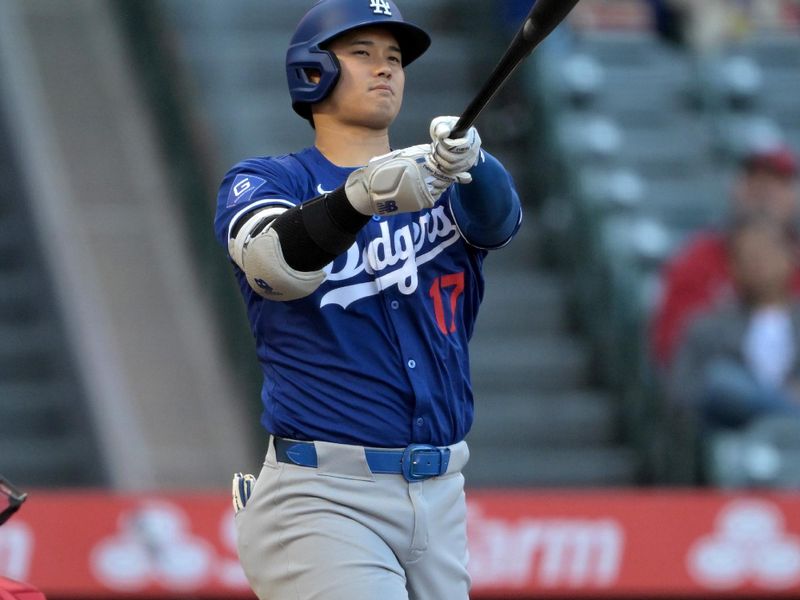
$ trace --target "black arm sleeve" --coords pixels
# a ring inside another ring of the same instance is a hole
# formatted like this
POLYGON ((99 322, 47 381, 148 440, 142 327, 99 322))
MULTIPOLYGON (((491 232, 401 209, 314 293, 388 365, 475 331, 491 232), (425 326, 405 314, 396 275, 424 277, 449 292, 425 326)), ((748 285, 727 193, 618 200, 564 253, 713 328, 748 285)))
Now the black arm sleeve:
MULTIPOLYGON (((287 211, 273 220, 273 228, 278 234, 284 258, 289 266, 297 271, 306 272, 316 271, 322 268, 344 252, 354 243, 358 232, 364 227, 370 218, 353 209, 342 186, 332 192, 306 202, 287 211)), ((264 228, 271 221, 267 221, 263 224, 264 228)))

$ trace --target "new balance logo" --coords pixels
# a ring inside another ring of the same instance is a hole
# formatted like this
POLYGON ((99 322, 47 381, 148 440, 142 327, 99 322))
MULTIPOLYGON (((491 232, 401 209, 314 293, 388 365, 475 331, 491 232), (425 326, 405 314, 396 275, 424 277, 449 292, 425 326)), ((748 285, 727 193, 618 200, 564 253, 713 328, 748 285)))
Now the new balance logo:
POLYGON ((377 205, 378 213, 381 214, 393 213, 398 211, 398 204, 394 201, 387 201, 385 202, 378 202, 377 205))
POLYGON ((374 14, 382 14, 388 16, 392 16, 391 7, 390 3, 386 0, 370 0, 370 6, 373 10, 374 14))
POLYGON ((261 279, 255 279, 255 284, 266 293, 271 295, 278 296, 282 295, 271 287, 265 280, 261 279))

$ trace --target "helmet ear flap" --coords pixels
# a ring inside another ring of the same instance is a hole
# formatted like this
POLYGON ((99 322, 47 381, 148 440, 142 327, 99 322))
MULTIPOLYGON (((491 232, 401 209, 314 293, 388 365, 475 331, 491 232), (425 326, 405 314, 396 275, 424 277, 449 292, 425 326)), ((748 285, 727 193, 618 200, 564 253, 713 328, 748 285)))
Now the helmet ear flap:
POLYGON ((293 103, 294 110, 301 116, 307 120, 312 121, 311 105, 322 101, 331 93, 339 79, 341 71, 340 62, 332 51, 321 49, 307 56, 308 60, 297 60, 287 67, 288 77, 296 83, 294 87, 296 99, 293 103), (309 77, 310 71, 319 74, 319 81, 315 82, 309 77))
POLYGON ((318 93, 326 96, 331 90, 327 87, 333 87, 338 79, 341 67, 338 59, 334 53, 328 50, 322 49, 314 54, 311 60, 304 62, 299 62, 292 66, 295 70, 294 77, 306 86, 306 93, 310 96, 314 96, 318 93), (310 76, 315 73, 318 77, 318 81, 313 81, 310 76))
POLYGON ((332 74, 326 88, 325 97, 331 93, 338 82, 341 74, 341 64, 334 52, 325 49, 325 54, 330 61, 329 67, 325 72, 332 74))

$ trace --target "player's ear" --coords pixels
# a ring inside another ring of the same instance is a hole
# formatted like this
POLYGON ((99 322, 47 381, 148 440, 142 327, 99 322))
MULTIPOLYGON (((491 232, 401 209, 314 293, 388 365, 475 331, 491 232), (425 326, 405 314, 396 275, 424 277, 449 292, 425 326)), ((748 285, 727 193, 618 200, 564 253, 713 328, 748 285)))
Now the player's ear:
POLYGON ((317 69, 309 68, 304 69, 306 77, 308 81, 314 84, 319 84, 321 80, 321 72, 317 69))

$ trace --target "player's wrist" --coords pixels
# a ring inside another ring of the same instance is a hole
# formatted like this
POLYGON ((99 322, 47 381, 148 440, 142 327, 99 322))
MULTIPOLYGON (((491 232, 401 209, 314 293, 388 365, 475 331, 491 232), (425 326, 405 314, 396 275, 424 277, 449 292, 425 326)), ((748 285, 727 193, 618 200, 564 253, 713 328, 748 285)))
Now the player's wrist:
POLYGON ((346 191, 344 184, 326 195, 325 200, 325 205, 329 216, 333 223, 342 231, 350 234, 355 235, 365 226, 371 216, 371 213, 366 213, 359 210, 354 206, 346 191))
POLYGON ((372 216, 374 213, 374 207, 364 172, 365 168, 361 168, 350 174, 343 187, 344 194, 353 210, 364 216, 372 216))
POLYGON ((469 178, 463 177, 471 168, 475 166, 479 159, 482 141, 476 128, 471 126, 461 138, 451 139, 452 131, 457 125, 458 117, 449 117, 445 116, 433 119, 430 128, 432 143, 432 157, 439 169, 448 175, 459 179, 459 183, 469 183, 469 178))

